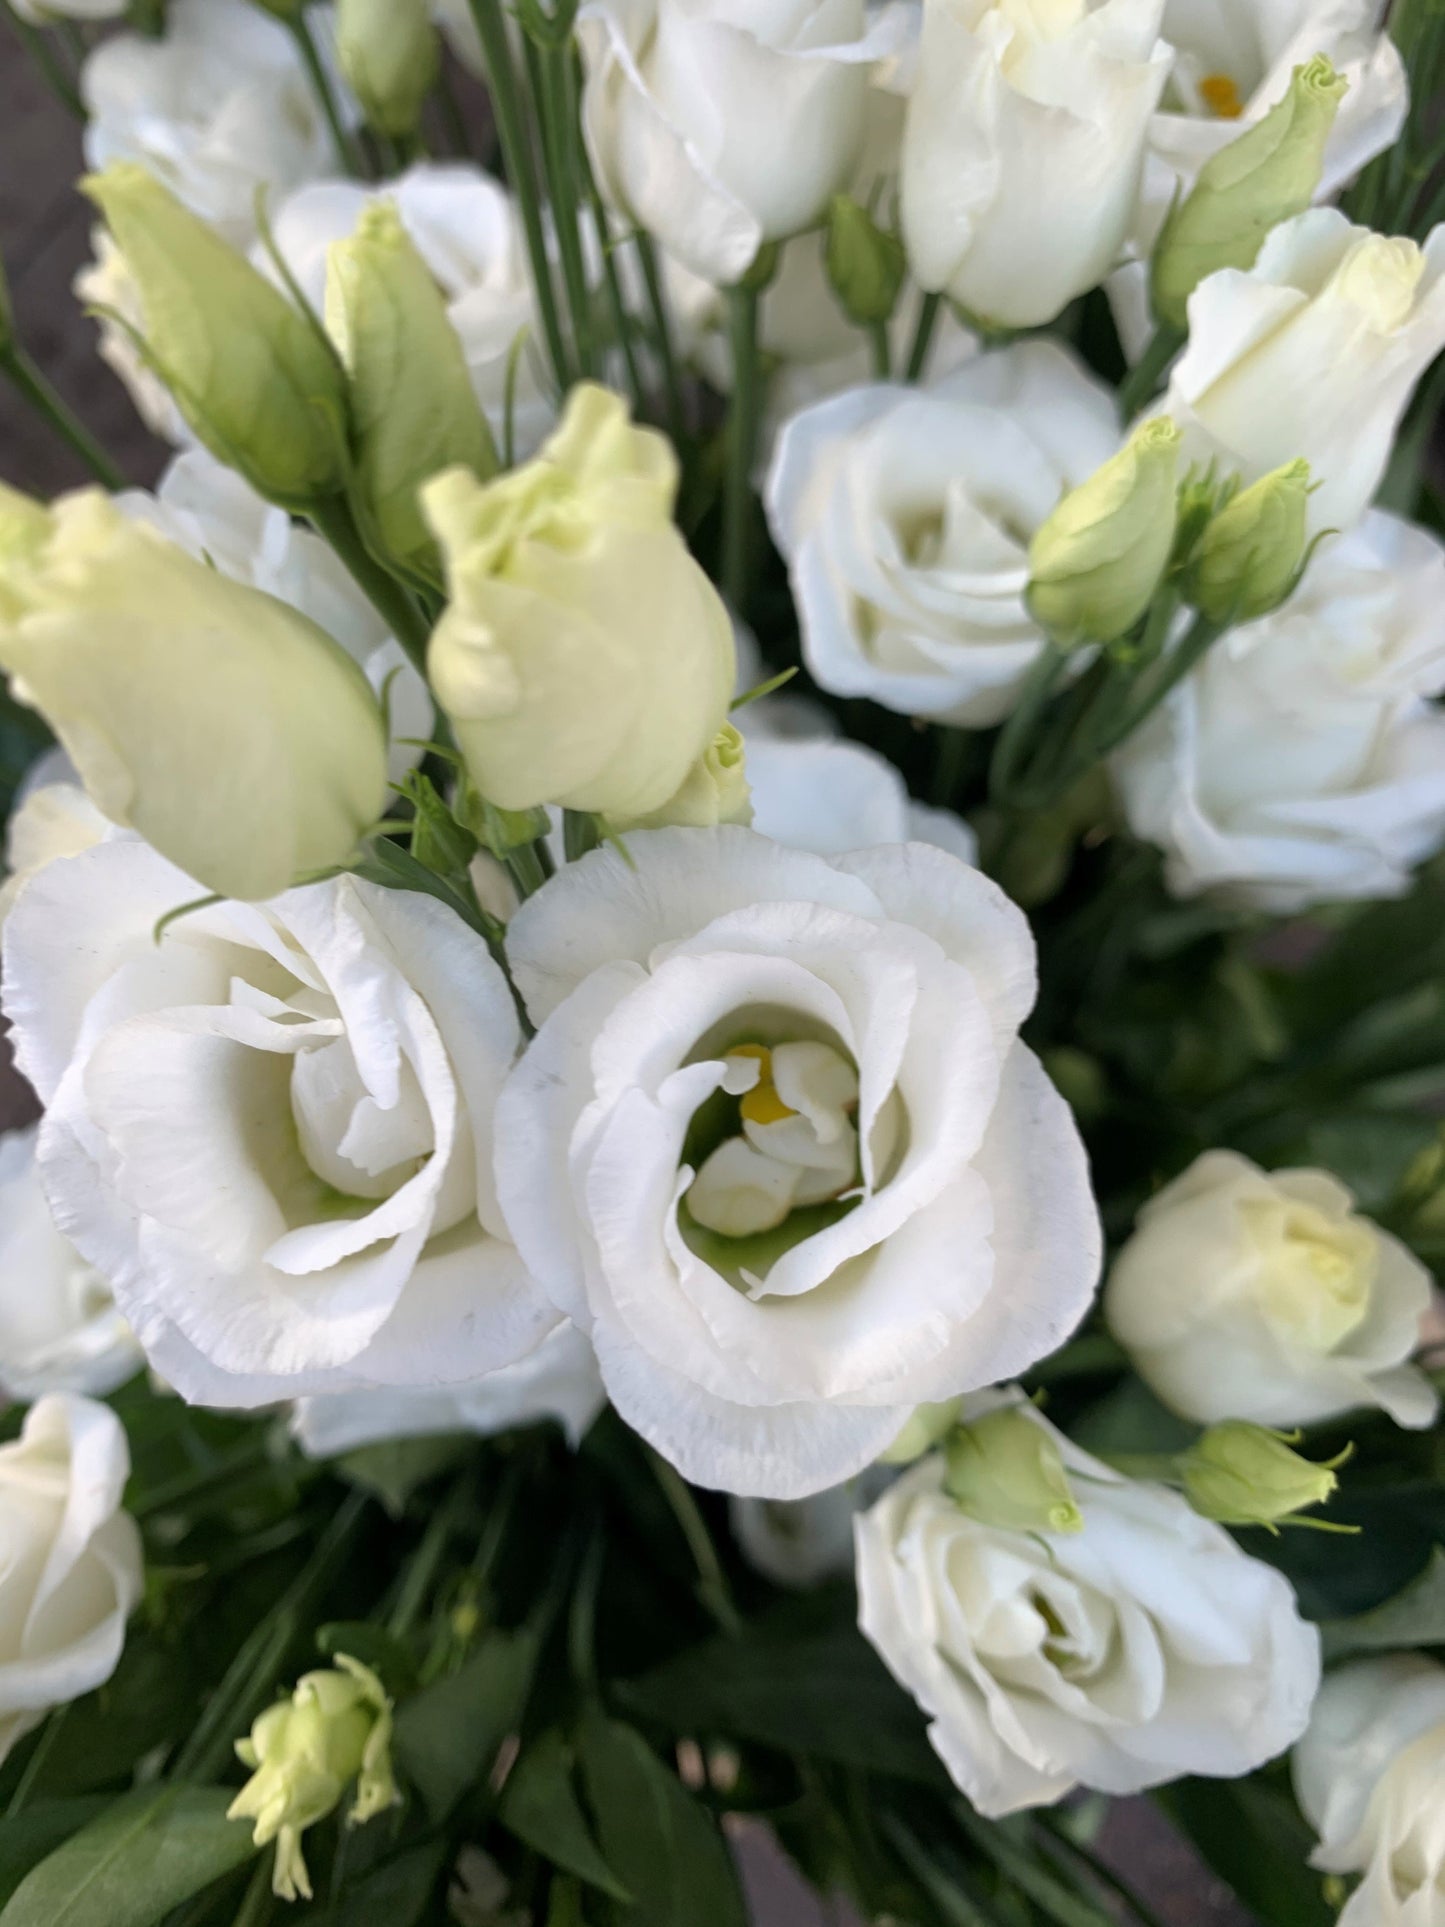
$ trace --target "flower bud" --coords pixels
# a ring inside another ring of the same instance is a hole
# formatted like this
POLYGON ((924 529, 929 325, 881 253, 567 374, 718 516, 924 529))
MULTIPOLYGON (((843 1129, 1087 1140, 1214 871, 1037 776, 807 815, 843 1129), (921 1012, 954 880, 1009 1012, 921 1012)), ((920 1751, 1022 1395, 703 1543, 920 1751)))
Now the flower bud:
POLYGON ((1337 1488, 1336 1468, 1350 1455, 1348 1450, 1327 1463, 1312 1463, 1293 1450, 1290 1441, 1300 1434, 1286 1434, 1244 1421, 1225 1421, 1206 1430, 1178 1462, 1185 1494, 1195 1511, 1219 1523, 1232 1526, 1261 1525, 1274 1529, 1277 1522, 1328 1500, 1337 1488))
POLYGON ((288 605, 230 579, 124 514, 97 488, 65 497, 48 510, 9 490, 0 490, 0 665, 16 678, 16 693, 43 713, 75 764, 93 801, 110 820, 132 827, 206 889, 243 900, 273 897, 307 872, 344 863, 386 804, 386 741, 381 712, 360 668, 332 638, 288 605))
POLYGON ((1161 416, 1142 423, 1125 446, 1085 482, 1064 496, 1031 542, 1028 605, 1036 621, 1058 644, 1107 643, 1125 635, 1147 611, 1169 563, 1177 525, 1177 476, 1181 433, 1171 421, 1161 416))
POLYGON ((1153 306, 1159 320, 1182 331, 1187 325, 1187 301, 1203 278, 1223 269, 1251 269, 1269 230, 1311 206, 1323 172, 1325 150, 1340 103, 1350 84, 1322 54, 1295 69, 1288 91, 1260 121, 1212 157, 1202 169, 1191 193, 1171 211, 1153 254, 1151 275, 1153 306))
POLYGON ((434 692, 451 719, 473 781, 488 801, 519 811, 545 802, 634 822, 673 799, 726 722, 734 672, 733 632, 725 607, 671 521, 678 469, 664 437, 631 424, 620 396, 588 382, 573 388, 562 423, 534 460, 484 485, 462 469, 447 470, 422 489, 423 510, 443 549, 451 601, 431 640, 429 666, 434 692))
POLYGON ((1298 460, 1278 469, 1232 498, 1208 524, 1192 559, 1187 584, 1190 599, 1206 618, 1216 624, 1251 621, 1269 614, 1292 593, 1308 554, 1307 521, 1311 474, 1308 462, 1298 460))
POLYGON ((168 387, 197 438, 269 500, 295 509, 342 489, 346 480, 345 389, 341 368, 315 326, 208 224, 191 212, 143 167, 122 161, 81 182, 88 197, 99 207, 137 288, 144 319, 143 354, 168 387))
POLYGON ((405 138, 415 133, 424 104, 440 74, 440 42, 424 0, 338 0, 336 15, 336 47, 339 64, 370 125, 385 136, 405 138))
POLYGON ((919 1405, 887 1450, 879 1455, 878 1463, 890 1465, 904 1465, 912 1463, 933 1449, 959 1424, 963 1406, 962 1397, 919 1405))
POLYGON ((420 486, 447 467, 461 465, 486 478, 496 470, 496 456, 487 424, 471 387, 460 341, 447 317, 444 297, 390 202, 378 200, 364 208, 352 237, 332 245, 327 256, 326 324, 348 372, 356 467, 354 502, 374 547, 404 567, 440 579, 436 546, 420 509, 420 486))
POLYGON ((886 324, 892 317, 906 273, 906 255, 900 238, 879 228, 866 208, 848 196, 839 194, 831 202, 827 232, 826 261, 828 277, 842 307, 852 321, 862 327, 886 324))
POLYGON ((945 1447, 945 1489, 963 1511, 987 1524, 1018 1531, 1072 1534, 1082 1530, 1083 1520, 1072 1491, 1056 1437, 1023 1406, 1011 1405, 988 1413, 952 1433, 945 1447))
POLYGON ((751 794, 746 773, 744 738, 731 723, 725 723, 675 794, 658 809, 641 818, 611 819, 609 827, 616 831, 675 826, 705 828, 721 824, 752 824, 751 794))
POLYGON ((349 1825, 363 1824, 396 1803, 398 1796, 390 1763, 391 1703, 376 1675, 355 1659, 338 1653, 335 1670, 314 1671, 302 1677, 290 1698, 270 1706, 254 1723, 249 1737, 236 1743, 237 1757, 254 1772, 228 1808, 228 1818, 253 1820, 256 1847, 277 1841, 272 1888, 282 1899, 313 1898, 301 1844, 302 1832, 334 1812, 351 1780, 357 1782, 356 1797, 348 1817, 349 1825))

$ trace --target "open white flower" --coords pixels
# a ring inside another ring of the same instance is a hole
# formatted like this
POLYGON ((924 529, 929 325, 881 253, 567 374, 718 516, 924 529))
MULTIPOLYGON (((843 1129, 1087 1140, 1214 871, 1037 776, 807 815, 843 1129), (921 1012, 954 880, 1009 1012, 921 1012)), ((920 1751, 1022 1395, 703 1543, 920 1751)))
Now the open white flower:
POLYGON ((1423 247, 1404 237, 1386 237, 1353 225, 1337 210, 1316 208, 1274 228, 1250 271, 1225 270, 1205 278, 1189 301, 1189 345, 1173 370, 1164 407, 1182 429, 1188 454, 1252 481, 1299 457, 1309 461, 1316 486, 1310 501, 1310 528, 1348 530, 1368 508, 1386 468, 1396 432, 1418 377, 1445 346, 1445 225, 1436 228, 1423 247))
POLYGON ((565 1322, 554 1328, 528 1356, 463 1386, 430 1390, 372 1390, 318 1395, 298 1400, 292 1411, 291 1430, 304 1452, 312 1458, 329 1458, 371 1443, 449 1433, 489 1436, 550 1418, 560 1423, 574 1449, 606 1403, 591 1344, 575 1327, 565 1322))
POLYGON ((570 866, 521 907, 508 932, 509 959, 539 1031, 504 1091, 497 1118, 497 1183, 510 1228, 541 1286, 593 1338, 607 1391, 622 1416, 697 1483, 764 1497, 803 1497, 856 1473, 890 1442, 915 1404, 989 1382, 1050 1352, 1086 1309, 1097 1272, 1099 1235, 1082 1149, 1069 1112, 1016 1034, 1035 994, 1034 955, 1024 919, 989 881, 937 849, 915 843, 826 861, 738 828, 646 831, 570 866))
POLYGON ((1113 772, 1132 830, 1166 851, 1168 885, 1179 896, 1210 890, 1271 912, 1287 913, 1332 900, 1397 896, 1408 887, 1411 868, 1445 841, 1445 719, 1428 699, 1445 687, 1445 644, 1439 621, 1445 590, 1445 549, 1431 533, 1376 510, 1349 533, 1321 544, 1297 593, 1271 616, 1228 632, 1114 758, 1113 772))
POLYGON ((1417 1653, 1355 1661, 1326 1677, 1309 1728, 1293 1755, 1294 1784, 1301 1805, 1320 1838, 1310 1864, 1332 1875, 1364 1874, 1339 1915, 1340 1927, 1440 1927, 1445 1921, 1445 1667, 1417 1653))
POLYGON ((143 1573, 140 1536, 133 1520, 119 1508, 130 1465, 125 1431, 109 1409, 86 1398, 55 1393, 40 1400, 27 1415, 19 1439, 0 1447, 0 1531, 6 1549, 0 1578, 0 1760, 52 1710, 105 1683, 120 1660, 128 1615, 140 1599, 143 1573))
POLYGON ((350 1386, 440 1386, 471 1380, 526 1355, 554 1322, 504 1233, 490 1179, 492 1103, 520 1041, 514 1002, 482 939, 435 899, 343 878, 295 889, 266 904, 229 903, 189 913, 154 942, 156 919, 198 897, 196 885, 138 840, 118 840, 50 865, 28 883, 5 926, 5 996, 21 1066, 46 1102, 39 1161, 58 1223, 107 1280, 152 1363, 186 1398, 236 1406, 350 1386))
POLYGON ((935 1453, 907 1472, 856 1524, 860 1627, 930 1718, 929 1736, 954 1780, 981 1814, 995 1816, 1059 1801, 1077 1785, 1127 1795, 1187 1774, 1237 1778, 1279 1753, 1303 1732, 1320 1676, 1319 1635, 1301 1620, 1287 1579, 1242 1552, 1222 1528, 1199 1517, 1177 1493, 1124 1479, 1064 1438, 1029 1406, 1019 1408, 1057 1442, 1083 1524, 1078 1532, 1021 1531, 983 1523, 962 1510, 944 1491, 944 1459, 935 1453))
POLYGON ((43 1191, 36 1161, 37 1128, 33 1127, 0 1135, 0 1388, 12 1399, 30 1400, 49 1392, 70 1392, 104 1396, 123 1383, 139 1368, 141 1353, 106 1284, 57 1229, 43 1191))
POLYGON ((927 390, 884 384, 855 389, 799 413, 781 432, 766 494, 773 534, 789 563, 808 667, 817 682, 836 694, 867 697, 901 713, 982 728, 1007 716, 1045 639, 1025 607, 1029 541, 1066 491, 1084 481, 1118 449, 1119 433, 1113 396, 1063 348, 1040 340, 976 357, 927 390))
POLYGON ((62 752, 50 751, 41 759, 43 770, 16 803, 6 828, 5 867, 8 873, 0 887, 0 924, 4 919, 27 881, 55 858, 77 854, 105 838, 123 833, 105 817, 75 780, 74 769, 62 752))
POLYGON ((1272 1427, 1308 1424, 1363 1405, 1381 1407, 1404 1426, 1427 1427, 1439 1403, 1425 1375, 1410 1364, 1431 1299, 1431 1275, 1398 1241, 1355 1212, 1351 1192, 1325 1171, 1302 1169, 1267 1173, 1234 1152, 1207 1151, 1140 1211, 1136 1231, 1114 1261, 1103 1300, 1108 1324, 1139 1372, 1168 1406, 1203 1424, 1242 1418, 1272 1427))

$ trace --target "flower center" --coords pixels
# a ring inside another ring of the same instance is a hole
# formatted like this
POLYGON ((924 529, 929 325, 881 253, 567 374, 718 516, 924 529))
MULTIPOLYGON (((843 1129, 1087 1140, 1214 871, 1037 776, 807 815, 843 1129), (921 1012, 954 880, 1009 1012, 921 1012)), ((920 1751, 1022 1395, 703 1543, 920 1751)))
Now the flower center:
POLYGON ((1205 104, 1216 118, 1232 121, 1241 118, 1244 112, 1244 104, 1237 82, 1227 73, 1215 72, 1203 77, 1199 83, 1199 92, 1205 104))
POLYGON ((1264 1298, 1270 1320, 1293 1342, 1323 1354, 1336 1350, 1367 1317, 1373 1289, 1376 1259, 1373 1239, 1363 1227, 1347 1219, 1338 1222, 1308 1207, 1296 1207, 1285 1212, 1261 1258, 1264 1298))

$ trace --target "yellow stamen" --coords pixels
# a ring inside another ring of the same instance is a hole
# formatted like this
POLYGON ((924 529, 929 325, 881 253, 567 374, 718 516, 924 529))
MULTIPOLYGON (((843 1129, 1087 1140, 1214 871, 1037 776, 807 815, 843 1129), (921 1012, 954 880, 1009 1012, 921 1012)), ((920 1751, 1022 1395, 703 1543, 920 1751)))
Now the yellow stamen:
POLYGON ((740 1112, 743 1119, 756 1125, 763 1126, 779 1122, 798 1114, 783 1102, 772 1084, 764 1080, 743 1096, 740 1102, 740 1112))
POLYGON ((1206 76, 1200 83, 1199 91, 1205 102, 1217 118, 1228 120, 1237 120, 1243 116, 1244 104, 1236 82, 1227 74, 1217 73, 1206 76))

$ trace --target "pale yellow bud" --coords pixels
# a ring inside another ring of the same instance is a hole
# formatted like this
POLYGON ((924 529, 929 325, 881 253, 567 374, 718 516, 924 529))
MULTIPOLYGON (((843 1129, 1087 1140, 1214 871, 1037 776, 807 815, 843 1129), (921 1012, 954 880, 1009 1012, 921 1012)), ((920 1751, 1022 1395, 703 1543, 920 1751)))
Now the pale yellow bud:
POLYGON ((370 125, 392 138, 414 134, 426 99, 439 78, 441 59, 439 37, 424 0, 336 0, 336 44, 339 63, 370 125))
POLYGON ((1310 1462, 1291 1448, 1300 1434, 1285 1434, 1243 1421, 1227 1421, 1209 1428, 1178 1461, 1185 1494, 1193 1508, 1205 1517, 1230 1526, 1263 1525, 1270 1528, 1296 1514, 1326 1502, 1338 1488, 1336 1469, 1350 1453, 1325 1463, 1310 1462))
POLYGON ((940 1402, 924 1404, 917 1407, 888 1449, 879 1456, 878 1463, 893 1465, 909 1464, 924 1456, 943 1440, 960 1421, 963 1405, 962 1397, 940 1402))
POLYGON ((618 832, 653 827, 710 827, 720 824, 752 824, 751 794, 746 774, 744 738, 732 724, 725 724, 673 797, 657 810, 637 819, 611 820, 610 827, 618 832))
POLYGON ((846 195, 837 195, 831 204, 827 229, 826 264, 830 282, 847 316, 860 326, 877 326, 891 319, 908 269, 904 248, 897 236, 879 227, 866 208, 846 195))
POLYGON ((963 1511, 987 1524, 1017 1531, 1074 1534, 1084 1527, 1055 1437, 1020 1406, 1007 1406, 988 1413, 950 1434, 945 1447, 945 1489, 963 1511))
POLYGON ((1308 552, 1307 522, 1311 479, 1309 464, 1301 459, 1276 470, 1237 495, 1208 524, 1192 559, 1187 587, 1191 599, 1205 617, 1218 624, 1253 621, 1275 610, 1295 589, 1308 552))

